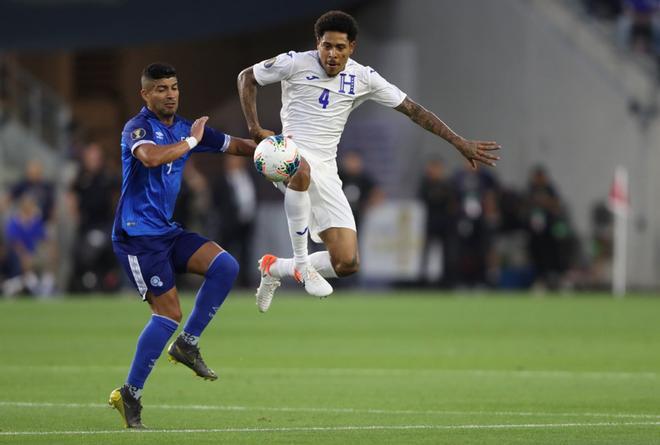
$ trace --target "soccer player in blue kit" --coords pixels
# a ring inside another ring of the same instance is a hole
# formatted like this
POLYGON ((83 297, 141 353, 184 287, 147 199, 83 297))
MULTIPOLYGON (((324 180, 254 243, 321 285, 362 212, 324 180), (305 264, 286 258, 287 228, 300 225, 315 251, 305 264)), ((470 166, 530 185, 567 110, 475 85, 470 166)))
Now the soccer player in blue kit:
POLYGON ((193 152, 211 152, 250 156, 254 153, 255 143, 251 140, 233 137, 204 126, 209 117, 202 117, 191 123, 175 114, 180 100, 176 70, 168 64, 154 63, 144 69, 141 79, 141 96, 147 105, 125 125, 121 140, 123 176, 121 196, 117 208, 112 235, 114 251, 143 300, 148 302, 153 313, 140 336, 126 382, 123 386, 112 391, 109 404, 118 410, 127 428, 144 428, 141 418, 141 394, 146 380, 165 346, 183 318, 174 279, 175 273, 188 272, 204 276, 205 280, 197 294, 194 307, 180 334, 168 347, 169 360, 184 364, 205 380, 217 380, 217 374, 207 367, 201 356, 198 344, 200 336, 228 295, 240 267, 235 259, 217 244, 197 234, 184 230, 172 217, 185 163, 193 152))

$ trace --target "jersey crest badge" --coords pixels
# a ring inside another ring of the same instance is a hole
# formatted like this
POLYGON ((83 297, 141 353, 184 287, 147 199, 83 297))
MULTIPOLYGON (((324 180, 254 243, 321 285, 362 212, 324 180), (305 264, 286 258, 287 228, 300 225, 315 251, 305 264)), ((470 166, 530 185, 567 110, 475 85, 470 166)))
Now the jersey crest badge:
POLYGON ((133 140, 137 140, 142 138, 146 135, 146 131, 142 128, 138 128, 134 130, 133 130, 131 134, 132 141, 133 140))
POLYGON ((156 276, 152 276, 150 280, 150 284, 155 287, 162 287, 163 285, 163 283, 159 276, 155 275, 156 276))

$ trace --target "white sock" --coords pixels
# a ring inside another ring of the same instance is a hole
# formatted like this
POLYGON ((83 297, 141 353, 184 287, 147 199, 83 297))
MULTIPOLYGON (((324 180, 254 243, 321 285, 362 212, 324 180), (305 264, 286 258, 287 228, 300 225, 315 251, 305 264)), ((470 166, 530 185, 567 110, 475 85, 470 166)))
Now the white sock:
POLYGON ((309 255, 309 259, 310 263, 322 277, 327 278, 339 278, 335 271, 332 265, 329 252, 327 251, 320 251, 309 255))
POLYGON ((294 258, 278 258, 276 262, 271 265, 269 272, 271 276, 277 278, 294 277, 294 258))
MULTIPOLYGON (((316 269, 319 274, 325 278, 338 278, 338 277, 332 266, 329 253, 328 251, 321 251, 310 254, 309 257, 309 263, 316 269)), ((276 278, 293 277, 295 264, 293 258, 278 258, 276 262, 270 267, 270 275, 276 278)))
POLYGON ((311 205, 309 195, 307 191, 297 191, 287 188, 285 195, 284 203, 288 226, 294 254, 294 260, 297 268, 301 268, 308 263, 308 226, 311 209, 311 205))
POLYGON ((47 272, 42 275, 40 286, 40 294, 43 296, 51 296, 55 289, 55 278, 54 274, 50 272, 47 272))
POLYGON ((23 276, 17 276, 6 280, 2 284, 2 294, 8 297, 12 297, 19 293, 24 288, 23 281, 23 276))
POLYGON ((39 288, 39 280, 37 276, 34 272, 28 272, 23 275, 23 282, 25 286, 30 292, 34 294, 38 294, 39 288))

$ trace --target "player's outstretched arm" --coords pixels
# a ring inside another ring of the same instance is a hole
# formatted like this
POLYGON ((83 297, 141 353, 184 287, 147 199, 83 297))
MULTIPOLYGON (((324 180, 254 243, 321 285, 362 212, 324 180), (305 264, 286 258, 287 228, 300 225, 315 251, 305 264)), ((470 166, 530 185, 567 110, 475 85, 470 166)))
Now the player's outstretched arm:
POLYGON ((254 75, 253 68, 249 67, 239 73, 237 82, 239 97, 250 135, 257 143, 269 136, 274 135, 274 132, 262 128, 259 122, 256 101, 258 84, 254 75))
POLYGON ((240 156, 251 157, 254 155, 254 151, 256 147, 256 144, 253 140, 234 137, 232 137, 229 145, 225 153, 240 156))
POLYGON ((406 97, 402 103, 394 109, 406 115, 414 122, 421 127, 451 143, 470 163, 473 168, 477 168, 477 162, 490 166, 495 166, 495 162, 501 158, 491 153, 493 150, 497 150, 502 147, 494 141, 479 141, 467 140, 454 132, 440 119, 433 113, 410 99, 406 97))
POLYGON ((151 168, 170 163, 182 156, 197 145, 203 136, 205 125, 208 119, 206 115, 193 122, 190 133, 190 137, 182 141, 173 144, 163 145, 158 145, 150 143, 143 144, 137 147, 134 152, 134 156, 140 160, 145 167, 151 168))

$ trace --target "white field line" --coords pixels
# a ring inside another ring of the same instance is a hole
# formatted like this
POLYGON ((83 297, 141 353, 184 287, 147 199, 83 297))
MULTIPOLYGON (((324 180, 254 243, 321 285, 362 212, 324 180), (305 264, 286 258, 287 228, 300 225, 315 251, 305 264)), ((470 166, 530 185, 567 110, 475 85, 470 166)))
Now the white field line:
POLYGON ((569 423, 547 424, 474 424, 452 425, 359 425, 333 426, 315 426, 268 428, 233 428, 211 429, 170 429, 132 430, 120 429, 116 430, 80 431, 8 431, 0 432, 0 436, 29 436, 74 435, 99 435, 125 433, 138 434, 164 433, 168 434, 179 433, 183 434, 200 433, 262 433, 315 432, 360 431, 389 430, 464 430, 549 429, 592 428, 600 428, 646 426, 660 426, 660 422, 627 422, 621 423, 605 422, 597 423, 569 423))
MULTIPOLYGON (((253 368, 221 367, 221 374, 255 374, 259 375, 270 374, 276 374, 347 375, 386 376, 435 375, 441 374, 458 375, 466 375, 478 377, 492 376, 496 377, 541 378, 560 378, 572 379, 576 378, 597 379, 656 379, 660 377, 660 373, 647 371, 576 371, 554 370, 500 370, 478 369, 436 369, 432 368, 410 369, 381 368, 253 368)), ((0 371, 19 372, 33 371, 38 372, 68 373, 79 372, 106 372, 125 371, 127 366, 71 365, 0 365, 0 371)), ((163 365, 160 369, 167 369, 163 365)))
MULTIPOLYGON (((181 405, 160 404, 156 405, 148 405, 148 409, 210 411, 257 411, 280 412, 319 413, 373 414, 394 415, 422 415, 491 416, 536 417, 568 417, 577 418, 584 417, 630 419, 651 419, 660 420, 660 414, 640 413, 611 413, 577 412, 572 413, 564 412, 527 412, 505 411, 471 411, 449 410, 396 410, 365 408, 298 407, 281 407, 214 405, 181 405)), ((109 404, 91 403, 65 403, 0 401, 0 407, 27 408, 69 408, 78 409, 101 408, 109 408, 109 404)))

